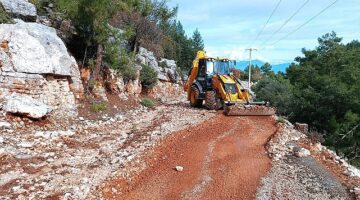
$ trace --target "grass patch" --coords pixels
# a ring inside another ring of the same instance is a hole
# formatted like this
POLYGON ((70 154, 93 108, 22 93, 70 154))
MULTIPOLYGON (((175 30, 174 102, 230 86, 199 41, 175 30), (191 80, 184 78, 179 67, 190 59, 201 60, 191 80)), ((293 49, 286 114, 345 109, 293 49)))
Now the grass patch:
POLYGON ((154 101, 148 98, 145 98, 141 100, 140 103, 142 105, 149 108, 154 108, 155 106, 155 105, 154 101))
POLYGON ((277 120, 277 122, 282 123, 286 123, 286 119, 283 117, 279 116, 277 120))
POLYGON ((90 108, 91 113, 92 112, 97 112, 95 113, 99 112, 102 112, 106 110, 107 108, 107 103, 105 102, 101 102, 99 103, 93 103, 90 108))

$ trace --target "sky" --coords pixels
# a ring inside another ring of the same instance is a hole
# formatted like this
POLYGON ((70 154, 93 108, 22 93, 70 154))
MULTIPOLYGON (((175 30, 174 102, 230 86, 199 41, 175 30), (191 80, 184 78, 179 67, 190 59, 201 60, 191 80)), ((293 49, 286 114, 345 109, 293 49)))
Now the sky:
POLYGON ((244 50, 250 47, 257 48, 258 52, 254 52, 253 58, 276 64, 294 61, 294 58, 302 55, 301 48, 314 49, 317 45, 317 38, 332 31, 336 32, 338 36, 343 38, 343 42, 347 43, 355 39, 360 40, 360 0, 339 0, 331 7, 293 34, 277 43, 276 42, 303 24, 336 0, 309 0, 296 16, 291 19, 283 29, 270 38, 281 26, 291 16, 308 0, 282 0, 269 22, 264 29, 263 28, 266 22, 280 0, 182 0, 169 0, 168 5, 172 7, 178 5, 179 9, 177 19, 181 21, 188 36, 191 36, 194 30, 198 28, 204 40, 205 46, 205 51, 211 56, 227 57, 231 59, 241 60, 245 60, 249 59, 249 53, 244 50), (256 41, 256 36, 263 30, 256 41))

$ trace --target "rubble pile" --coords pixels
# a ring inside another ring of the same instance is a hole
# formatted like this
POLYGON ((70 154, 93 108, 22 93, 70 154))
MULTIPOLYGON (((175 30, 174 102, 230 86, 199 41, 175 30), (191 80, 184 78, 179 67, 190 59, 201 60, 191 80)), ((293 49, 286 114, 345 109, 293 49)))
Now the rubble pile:
POLYGON ((1 110, 0 124, 1 128, 0 135, 0 197, 11 199, 43 199, 53 197, 65 199, 79 199, 96 198, 97 193, 92 193, 108 178, 117 176, 126 177, 133 171, 140 170, 146 167, 140 163, 137 167, 125 167, 132 163, 138 163, 137 159, 159 142, 166 136, 171 133, 202 122, 216 115, 205 110, 195 110, 181 104, 181 110, 179 105, 162 105, 153 110, 141 106, 134 110, 111 117, 103 116, 101 120, 93 121, 87 120, 81 117, 73 121, 56 121, 50 118, 47 124, 39 124, 40 122, 25 118, 15 117, 9 121, 1 110))
POLYGON ((306 138, 306 135, 296 130, 295 129, 293 125, 290 122, 286 121, 283 123, 278 123, 278 130, 276 134, 270 140, 267 145, 267 149, 269 154, 273 159, 274 160, 278 160, 284 157, 284 156, 293 154, 293 148, 295 147, 295 143, 294 142, 299 140, 302 138, 306 138))
POLYGON ((280 119, 276 116, 278 130, 267 144, 267 149, 269 154, 272 159, 272 167, 268 175, 263 178, 261 185, 257 192, 257 199, 268 199, 272 198, 279 199, 285 197, 288 199, 351 199, 355 198, 360 199, 358 189, 360 185, 360 175, 359 171, 345 160, 336 155, 337 154, 318 143, 313 144, 305 133, 308 133, 306 124, 298 124, 295 126, 286 120, 280 119), (296 130, 296 128, 303 131, 303 132, 296 130))

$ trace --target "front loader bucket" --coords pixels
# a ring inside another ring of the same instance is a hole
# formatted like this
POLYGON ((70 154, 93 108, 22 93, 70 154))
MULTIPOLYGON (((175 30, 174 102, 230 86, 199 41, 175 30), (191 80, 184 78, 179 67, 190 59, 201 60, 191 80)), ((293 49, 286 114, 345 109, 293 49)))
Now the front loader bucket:
POLYGON ((236 104, 238 105, 225 106, 224 111, 225 115, 230 116, 270 116, 275 114, 276 113, 276 109, 275 108, 263 105, 252 105, 240 104, 236 104))

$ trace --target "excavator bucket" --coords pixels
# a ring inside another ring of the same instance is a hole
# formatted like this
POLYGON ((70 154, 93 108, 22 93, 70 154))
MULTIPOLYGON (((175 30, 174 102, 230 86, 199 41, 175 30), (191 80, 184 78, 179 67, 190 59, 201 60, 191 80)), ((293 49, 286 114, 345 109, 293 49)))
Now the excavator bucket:
POLYGON ((254 105, 238 104, 234 104, 236 105, 225 106, 224 111, 225 115, 230 116, 270 116, 275 114, 276 113, 276 109, 275 108, 263 105, 254 105))

